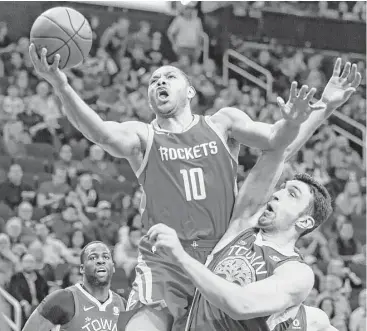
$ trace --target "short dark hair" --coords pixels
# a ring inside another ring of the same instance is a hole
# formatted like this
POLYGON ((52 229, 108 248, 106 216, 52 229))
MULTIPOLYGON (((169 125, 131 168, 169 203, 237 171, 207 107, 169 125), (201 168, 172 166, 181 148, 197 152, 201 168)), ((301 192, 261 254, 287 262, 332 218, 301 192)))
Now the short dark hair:
POLYGON ((315 222, 315 226, 310 229, 305 230, 301 235, 302 236, 313 231, 315 229, 321 224, 328 219, 331 214, 333 210, 332 205, 332 200, 328 191, 322 184, 317 181, 311 176, 305 173, 301 173, 294 176, 293 180, 297 180, 303 182, 308 185, 313 197, 309 205, 306 209, 303 214, 308 214, 312 216, 315 222))
POLYGON ((95 244, 102 244, 107 247, 112 257, 112 251, 110 247, 103 242, 101 241, 93 241, 84 246, 84 247, 81 252, 80 259, 81 264, 84 264, 85 258, 85 253, 88 247, 89 247, 95 244))

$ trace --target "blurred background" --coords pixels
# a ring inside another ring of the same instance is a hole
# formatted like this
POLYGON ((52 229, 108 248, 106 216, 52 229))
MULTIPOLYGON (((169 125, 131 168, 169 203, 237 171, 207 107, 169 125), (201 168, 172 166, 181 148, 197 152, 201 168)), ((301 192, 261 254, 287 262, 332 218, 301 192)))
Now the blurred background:
MULTIPOLYGON (((104 119, 118 121, 135 120, 150 122, 153 118, 147 99, 147 87, 150 74, 159 66, 170 63, 185 71, 191 78, 198 93, 191 106, 197 114, 209 115, 226 106, 235 106, 246 112, 252 119, 272 123, 281 118, 274 99, 279 95, 287 99, 291 80, 317 87, 320 94, 331 74, 336 57, 357 63, 363 78, 360 88, 344 106, 336 111, 286 167, 281 180, 292 177, 295 172, 308 172, 326 185, 333 197, 334 213, 320 229, 301 239, 298 246, 315 273, 315 286, 306 304, 319 307, 327 313, 333 325, 340 331, 366 331, 366 175, 365 171, 366 95, 366 3, 362 1, 334 2, 269 2, 263 1, 191 2, 185 7, 180 2, 150 1, 94 2, 0 2, 0 331, 19 331, 29 315, 48 293, 80 281, 79 265, 80 252, 86 243, 100 239, 114 249, 114 258, 117 270, 111 288, 127 299, 134 276, 134 267, 137 262, 137 245, 145 230, 141 225, 139 206, 142 193, 130 167, 125 160, 112 158, 99 147, 90 143, 65 118, 61 104, 47 83, 39 80, 33 69, 28 53, 30 27, 37 16, 52 6, 68 6, 80 11, 88 18, 94 32, 94 41, 90 56, 81 67, 67 71, 70 83, 83 99, 104 119)), ((259 151, 242 146, 239 161, 238 181, 240 186, 256 161, 259 151)))

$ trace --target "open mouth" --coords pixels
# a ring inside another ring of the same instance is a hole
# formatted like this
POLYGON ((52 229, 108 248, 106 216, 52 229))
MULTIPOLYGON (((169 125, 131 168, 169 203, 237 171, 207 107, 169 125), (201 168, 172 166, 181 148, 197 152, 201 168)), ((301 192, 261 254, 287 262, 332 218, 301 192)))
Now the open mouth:
POLYGON ((157 91, 158 99, 163 100, 163 101, 167 99, 169 95, 167 91, 168 90, 162 89, 161 89, 157 91))
POLYGON ((104 268, 98 268, 96 272, 98 275, 105 275, 107 272, 108 271, 104 268))

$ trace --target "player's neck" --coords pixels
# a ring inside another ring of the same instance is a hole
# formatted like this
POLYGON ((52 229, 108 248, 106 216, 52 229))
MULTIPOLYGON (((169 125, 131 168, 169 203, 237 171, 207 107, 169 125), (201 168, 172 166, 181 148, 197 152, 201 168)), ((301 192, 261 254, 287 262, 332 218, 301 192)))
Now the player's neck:
POLYGON ((262 229, 261 234, 263 241, 269 242, 275 245, 280 248, 284 249, 285 250, 293 250, 295 247, 296 240, 293 235, 294 234, 275 231, 271 231, 267 232, 266 230, 262 229))
POLYGON ((100 302, 103 303, 108 300, 109 294, 109 286, 94 287, 89 284, 88 282, 84 281, 82 285, 84 289, 96 299, 100 302))
POLYGON ((169 118, 165 118, 157 117, 157 123, 160 128, 167 131, 179 133, 185 131, 192 123, 194 119, 194 117, 190 109, 186 109, 179 114, 178 113, 175 117, 169 118))

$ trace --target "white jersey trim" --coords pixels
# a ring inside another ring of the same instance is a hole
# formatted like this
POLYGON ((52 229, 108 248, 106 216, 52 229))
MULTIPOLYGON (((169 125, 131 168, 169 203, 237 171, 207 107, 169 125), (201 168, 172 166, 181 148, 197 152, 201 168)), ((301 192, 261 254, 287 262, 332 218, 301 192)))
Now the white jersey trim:
POLYGON ((205 116, 204 118, 209 127, 213 130, 222 142, 225 147, 227 151, 235 162, 237 165, 238 163, 238 156, 234 155, 231 151, 229 147, 227 142, 221 133, 212 121, 211 122, 210 116, 205 116))
POLYGON ((135 174, 138 179, 144 170, 148 162, 148 159, 153 142, 154 136, 154 131, 152 125, 149 124, 147 125, 148 129, 148 135, 147 144, 145 152, 141 165, 135 174))
POLYGON ((269 328, 270 331, 274 330, 278 325, 290 319, 295 319, 299 310, 300 306, 296 306, 289 308, 282 312, 271 315, 267 320, 267 324, 269 328))
POLYGON ((258 246, 266 246, 271 248, 275 250, 285 256, 290 257, 299 257, 299 254, 296 253, 293 248, 291 249, 286 249, 278 247, 277 245, 270 242, 264 241, 261 234, 261 231, 256 234, 256 239, 254 243, 258 246))
POLYGON ((194 118, 193 119, 191 123, 184 131, 180 132, 175 132, 163 129, 159 127, 156 119, 152 121, 152 125, 154 129, 157 133, 166 133, 177 134, 181 134, 186 132, 189 130, 199 122, 200 118, 198 115, 193 115, 194 118))
POLYGON ((112 303, 113 295, 110 289, 109 292, 109 297, 107 301, 102 304, 94 297, 89 293, 83 289, 81 285, 79 283, 75 285, 86 297, 96 305, 100 312, 101 311, 106 311, 107 306, 112 303))

